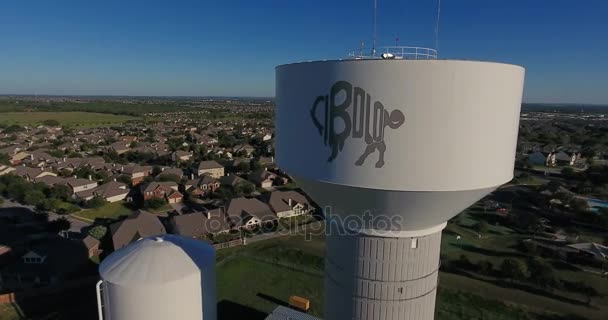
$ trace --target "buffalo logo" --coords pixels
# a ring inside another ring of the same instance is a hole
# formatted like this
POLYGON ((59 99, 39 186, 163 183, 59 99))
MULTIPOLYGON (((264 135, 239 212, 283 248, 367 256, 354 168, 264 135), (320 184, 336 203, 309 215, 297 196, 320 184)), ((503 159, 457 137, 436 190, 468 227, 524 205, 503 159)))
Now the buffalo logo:
POLYGON ((314 124, 323 138, 324 144, 331 146, 331 154, 327 162, 332 162, 343 149, 345 143, 348 138, 363 138, 368 145, 354 165, 361 166, 365 162, 366 158, 377 150, 379 151, 379 158, 375 165, 378 169, 384 166, 384 156, 386 149, 386 145, 384 141, 386 127, 396 129, 403 125, 405 118, 403 113, 399 110, 393 110, 389 113, 381 102, 377 101, 373 103, 373 111, 371 105, 371 96, 359 87, 354 87, 351 83, 344 81, 338 81, 331 87, 329 95, 322 95, 317 97, 312 106, 310 113, 314 124), (336 132, 336 119, 341 119, 345 125, 342 131, 336 132), (317 110, 321 105, 325 122, 318 121, 317 110), (352 118, 347 110, 352 104, 352 118), (339 97, 343 97, 339 103, 335 100, 339 97))

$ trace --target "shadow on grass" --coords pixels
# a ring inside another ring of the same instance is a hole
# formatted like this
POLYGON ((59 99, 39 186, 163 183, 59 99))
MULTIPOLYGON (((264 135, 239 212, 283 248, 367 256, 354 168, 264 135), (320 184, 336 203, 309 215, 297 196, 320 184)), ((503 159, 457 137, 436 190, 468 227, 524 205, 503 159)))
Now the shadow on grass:
POLYGON ((580 269, 573 266, 563 261, 557 260, 551 260, 550 262, 551 264, 555 269, 569 271, 580 271, 580 269))
POLYGON ((282 300, 272 296, 259 292, 255 295, 261 298, 274 304, 283 306, 288 307, 289 307, 288 303, 282 300))
MULTIPOLYGON (((585 306, 589 308, 593 308, 585 302, 578 300, 566 297, 531 286, 526 284, 514 282, 507 281, 502 279, 491 279, 485 278, 467 271, 461 270, 451 270, 448 272, 452 273, 470 278, 488 283, 504 288, 514 289, 545 297, 559 301, 575 305, 585 306)), ((552 318, 546 318, 549 319, 554 319, 552 318)), ((562 319, 560 318, 554 318, 557 319, 562 319)))
POLYGON ((218 320, 248 319, 253 320, 264 320, 268 314, 265 313, 247 306, 242 305, 232 301, 227 300, 223 300, 218 303, 217 308, 218 316, 218 320))
POLYGON ((454 246, 458 247, 465 251, 476 253, 488 256, 501 257, 514 257, 525 258, 528 256, 527 255, 519 253, 513 252, 508 252, 493 250, 482 248, 467 244, 462 244, 458 243, 460 244, 454 244, 454 246))

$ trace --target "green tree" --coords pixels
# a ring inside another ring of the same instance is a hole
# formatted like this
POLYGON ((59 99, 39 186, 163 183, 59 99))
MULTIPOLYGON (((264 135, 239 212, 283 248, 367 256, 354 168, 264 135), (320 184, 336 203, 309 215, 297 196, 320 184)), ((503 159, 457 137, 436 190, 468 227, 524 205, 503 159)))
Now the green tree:
POLYGON ((262 169, 262 166, 259 161, 253 160, 252 159, 250 166, 250 170, 256 172, 254 171, 258 171, 262 169))
POLYGON ((25 195, 23 199, 23 203, 27 205, 32 205, 34 206, 43 201, 47 198, 46 197, 44 193, 38 190, 28 190, 25 195))
POLYGON ((50 119, 49 120, 45 120, 41 123, 46 126, 55 127, 61 126, 60 125, 59 121, 50 119))
POLYGON ((71 192, 70 188, 66 185, 55 185, 49 189, 48 196, 49 198, 53 198, 60 199, 64 201, 67 201, 71 196, 71 192))
POLYGON ((500 271, 502 276, 506 278, 510 279, 511 283, 515 280, 520 280, 525 278, 526 270, 526 265, 519 260, 507 258, 508 259, 504 259, 500 266, 500 271))
POLYGON ((163 175, 161 174, 158 179, 162 182, 167 182, 169 181, 174 182, 179 184, 181 182, 181 178, 178 176, 174 174, 165 174, 163 175))
POLYGON ((85 206, 88 208, 98 208, 103 206, 107 203, 105 199, 101 196, 96 195, 96 196, 85 202, 85 206))
POLYGON ((238 168, 239 171, 245 173, 250 171, 250 167, 249 163, 243 161, 239 163, 238 168))
POLYGON ((4 131, 5 134, 11 134, 13 133, 25 131, 25 129, 18 125, 14 124, 5 128, 4 131))
POLYGON ((484 275, 492 275, 493 273, 494 267, 492 263, 492 262, 485 260, 480 260, 478 264, 479 272, 484 275))
POLYGON ((98 225, 88 230, 88 235, 98 240, 100 240, 104 237, 107 232, 107 227, 102 225, 98 225))
POLYGON ((0 153, 0 164, 9 165, 10 163, 10 159, 8 155, 4 153, 0 153))
POLYGON ((152 210, 158 209, 167 204, 167 200, 163 198, 151 198, 153 199, 146 200, 144 203, 144 208, 147 209, 154 209, 152 210))
POLYGON ((587 201, 583 199, 573 197, 570 201, 569 204, 572 209, 576 212, 579 213, 586 212, 589 208, 587 201))
POLYGON ((163 171, 161 167, 159 166, 154 166, 152 170, 152 174, 153 176, 157 176, 163 171))
POLYGON ((544 288, 556 287, 557 281, 552 268, 547 262, 540 258, 535 257, 528 261, 528 265, 527 268, 530 274, 529 277, 532 282, 544 288))
POLYGON ((241 196, 250 195, 255 189, 254 185, 252 183, 243 181, 238 184, 235 189, 236 193, 239 197, 241 196))
POLYGON ((71 227, 71 223, 68 219, 64 217, 61 217, 57 219, 49 222, 47 226, 48 230, 52 232, 58 232, 62 231, 67 230, 71 227))
POLYGON ((488 231, 488 223, 485 221, 481 221, 477 223, 473 226, 473 229, 479 233, 484 233, 488 231))

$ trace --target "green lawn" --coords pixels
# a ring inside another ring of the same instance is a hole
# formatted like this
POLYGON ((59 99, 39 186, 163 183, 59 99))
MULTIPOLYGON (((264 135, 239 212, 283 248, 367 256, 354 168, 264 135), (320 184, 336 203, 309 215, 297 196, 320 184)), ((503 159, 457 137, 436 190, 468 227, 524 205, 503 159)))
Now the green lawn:
MULTIPOLYGON (((294 295, 305 297, 311 301, 310 313, 317 316, 322 316, 323 300, 323 276, 300 271, 248 257, 240 256, 230 259, 217 268, 218 299, 220 306, 220 312, 222 312, 222 301, 229 301, 266 313, 271 312, 276 306, 276 300, 287 304, 289 296, 294 295)), ((221 319, 229 319, 225 315, 221 319)))
POLYGON ((79 127, 95 127, 106 126, 125 123, 126 121, 133 120, 140 120, 142 118, 122 115, 107 114, 86 112, 4 112, 0 114, 0 123, 9 125, 13 124, 24 125, 38 125, 47 120, 57 120, 62 126, 79 127))
MULTIPOLYGON (((312 314, 322 316, 323 305, 323 258, 325 254, 324 236, 314 236, 307 242, 302 235, 293 235, 259 242, 239 247, 219 250, 217 254, 218 296, 221 310, 224 303, 229 302, 229 307, 240 306, 252 314, 251 319, 263 318, 257 312, 267 313, 273 309, 277 303, 286 303, 289 296, 294 294, 303 296, 311 300, 312 314)), ((569 296, 557 291, 555 296, 535 293, 509 287, 490 279, 476 279, 471 277, 441 272, 436 310, 437 320, 476 319, 566 320, 581 317, 592 319, 603 319, 605 302, 603 297, 594 299, 591 307, 580 303, 581 297, 573 294, 569 296)), ((457 258, 461 254, 466 254, 473 261, 481 259, 501 261, 504 257, 517 257, 517 251, 509 247, 518 241, 518 235, 501 226, 492 226, 488 229, 499 234, 492 237, 479 239, 472 234, 461 236, 461 240, 455 240, 455 236, 449 232, 444 234, 441 252, 457 258), (463 244, 489 249, 485 251, 468 251, 462 248, 463 244)), ((607 281, 598 277, 595 281, 591 275, 574 272, 566 274, 561 270, 558 275, 567 279, 575 277, 589 283, 597 283, 597 288, 603 295, 608 293, 598 287, 607 281)), ((229 318, 223 316, 220 320, 229 318)), ((451 224, 449 229, 455 228, 451 224)))
POLYGON ((76 218, 81 218, 86 221, 86 220, 93 221, 97 218, 105 218, 116 219, 124 215, 130 215, 133 211, 125 206, 125 201, 120 201, 113 203, 108 203, 101 207, 100 208, 83 210, 72 215, 76 218))
POLYGON ((20 319, 19 314, 15 308, 12 304, 0 304, 0 320, 18 320, 20 319))

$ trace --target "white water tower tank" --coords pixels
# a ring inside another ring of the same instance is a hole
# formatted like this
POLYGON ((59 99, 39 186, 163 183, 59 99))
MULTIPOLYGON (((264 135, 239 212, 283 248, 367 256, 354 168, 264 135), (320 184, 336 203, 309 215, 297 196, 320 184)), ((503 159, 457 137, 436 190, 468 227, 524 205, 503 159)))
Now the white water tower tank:
POLYGON ((352 60, 321 61, 283 65, 276 68, 276 161, 324 210, 326 216, 327 252, 325 259, 325 320, 433 320, 439 266, 441 232, 449 219, 497 188, 512 179, 524 80, 524 67, 500 63, 450 60, 437 60, 433 49, 403 48, 387 52, 398 52, 398 60, 358 57, 352 60))
POLYGON ((101 279, 97 286, 100 320, 165 320, 169 319, 192 320, 216 320, 215 248, 204 242, 172 235, 165 235, 139 240, 113 253, 102 262, 99 268, 101 279))

